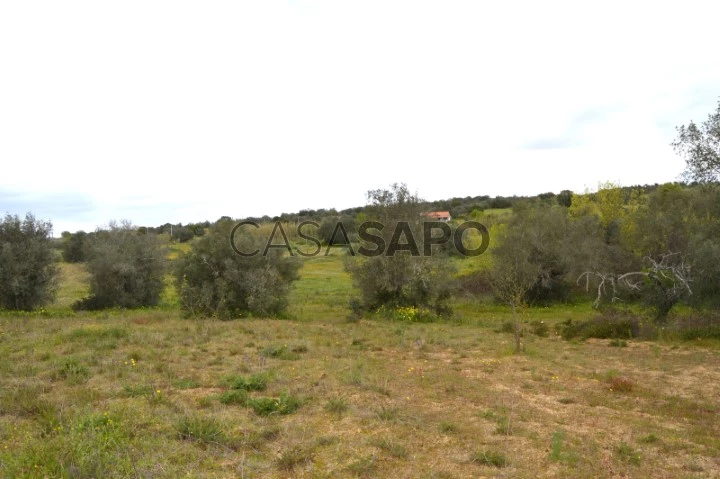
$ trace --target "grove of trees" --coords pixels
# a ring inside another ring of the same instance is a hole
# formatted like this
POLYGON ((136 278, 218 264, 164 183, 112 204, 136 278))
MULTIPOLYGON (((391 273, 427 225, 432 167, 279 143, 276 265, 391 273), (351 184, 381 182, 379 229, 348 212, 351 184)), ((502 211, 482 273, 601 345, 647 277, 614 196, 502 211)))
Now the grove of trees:
MULTIPOLYGON (((427 202, 401 184, 369 191, 366 206, 344 210, 304 210, 274 218, 286 225, 308 224, 315 228, 316 243, 363 252, 345 257, 345 267, 356 289, 349 307, 356 317, 381 313, 394 317, 435 319, 452 315, 452 297, 458 293, 488 296, 511 307, 517 349, 521 349, 522 325, 519 314, 525 306, 586 301, 600 309, 617 308, 633 309, 633 314, 643 309, 655 325, 664 326, 679 305, 700 314, 717 313, 720 304, 720 104, 704 123, 678 127, 673 147, 687 162, 686 178, 692 182, 627 187, 601 182, 596 191, 579 194, 567 190, 530 197, 469 197, 427 202), (452 234, 463 220, 487 221, 492 229, 490 260, 458 278, 455 267, 476 258, 463 258, 446 245, 425 244, 424 212, 447 209, 455 219, 446 229, 452 234), (382 252, 368 248, 368 236, 385 245, 382 252), (349 240, 336 229, 340 221, 349 240), (416 254, 428 247, 434 254, 416 254)), ((290 289, 301 265, 290 244, 268 248, 266 233, 275 230, 268 217, 254 219, 263 225, 237 230, 235 220, 224 216, 214 223, 167 224, 157 227, 137 227, 125 222, 92 232, 63 232, 58 252, 53 249, 52 224, 27 214, 24 219, 8 214, 0 222, 0 309, 29 311, 50 304, 57 289, 58 261, 85 264, 90 278, 90 294, 73 305, 74 309, 131 308, 157 305, 172 273, 181 309, 187 315, 225 318, 284 315, 290 289), (169 271, 166 243, 189 243, 169 271), (245 251, 262 251, 266 254, 240 255, 231 246, 230 237, 245 251)), ((299 241, 297 233, 291 236, 297 251, 299 241)))

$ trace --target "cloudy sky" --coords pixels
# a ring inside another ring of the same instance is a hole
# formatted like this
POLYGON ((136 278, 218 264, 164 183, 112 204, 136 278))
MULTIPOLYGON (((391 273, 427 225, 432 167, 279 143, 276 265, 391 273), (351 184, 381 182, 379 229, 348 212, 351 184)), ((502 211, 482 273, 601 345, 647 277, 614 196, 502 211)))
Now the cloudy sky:
POLYGON ((530 194, 567 189, 582 191, 608 179, 626 185, 674 181, 685 167, 670 146, 677 125, 705 120, 720 99, 720 63, 717 48, 718 2, 528 2, 320 1, 85 1, 0 1, 0 212, 23 214, 28 210, 55 223, 55 232, 94 229, 112 219, 129 219, 139 225, 214 220, 223 215, 242 217, 325 207, 344 208, 363 204, 366 190, 404 181, 427 200, 460 196, 530 194))

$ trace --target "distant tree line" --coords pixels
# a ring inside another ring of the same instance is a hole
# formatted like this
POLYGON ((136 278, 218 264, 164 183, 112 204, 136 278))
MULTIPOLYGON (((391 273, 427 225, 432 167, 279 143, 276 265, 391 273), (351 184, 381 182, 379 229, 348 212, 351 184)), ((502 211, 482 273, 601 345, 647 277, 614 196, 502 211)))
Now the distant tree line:
POLYGON ((170 240, 179 243, 184 243, 194 238, 203 236, 205 232, 212 224, 208 221, 197 223, 188 223, 184 225, 181 223, 174 224, 168 223, 155 227, 139 227, 138 230, 140 233, 159 234, 165 234, 169 235, 170 240))
MULTIPOLYGON (((602 183, 596 192, 572 195, 569 202, 558 202, 559 195, 544 195, 514 200, 510 211, 494 228, 491 268, 472 273, 473 278, 455 277, 448 250, 438 246, 433 256, 416 258, 407 251, 373 257, 347 257, 346 266, 359 293, 350 306, 356 316, 401 310, 432 317, 449 315, 452 296, 472 285, 464 294, 492 294, 515 310, 526 304, 543 305, 584 297, 597 305, 646 304, 658 324, 663 324, 677 303, 700 310, 720 310, 720 185, 709 182, 688 184, 673 183, 645 188, 625 188, 602 183)), ((75 309, 129 308, 157 305, 167 283, 165 274, 172 272, 183 310, 187 315, 224 317, 282 315, 287 306, 287 292, 297 276, 299 262, 278 248, 266 255, 247 259, 232 252, 228 239, 235 221, 224 217, 213 224, 203 224, 189 251, 168 267, 165 233, 168 225, 153 229, 113 223, 92 233, 62 233, 61 254, 66 262, 85 262, 90 276, 90 295, 73 305, 75 309)), ((23 219, 8 214, 0 223, 0 308, 30 310, 50 303, 57 288, 57 267, 51 239, 51 224, 29 214, 23 219)), ((316 222, 322 243, 338 243, 337 222, 346 222, 350 242, 357 242, 357 220, 380 222, 386 229, 375 232, 389 242, 399 222, 407 223, 405 234, 422 239, 420 215, 428 205, 399 183, 386 190, 370 190, 367 205, 357 216, 329 215, 316 222)), ((256 249, 264 238, 244 233, 239 239, 248 250, 256 249)))

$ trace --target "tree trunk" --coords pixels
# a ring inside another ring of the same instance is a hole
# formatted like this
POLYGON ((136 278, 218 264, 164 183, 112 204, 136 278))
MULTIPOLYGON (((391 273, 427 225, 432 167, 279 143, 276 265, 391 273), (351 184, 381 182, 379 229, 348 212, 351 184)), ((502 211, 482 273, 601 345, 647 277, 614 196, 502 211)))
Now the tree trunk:
POLYGON ((670 311, 673 307, 676 301, 669 300, 665 300, 656 306, 656 316, 655 320, 658 325, 665 325, 670 311))
POLYGON ((513 316, 514 333, 515 339, 515 349, 516 353, 522 352, 521 351, 520 328, 520 326, 517 314, 517 307, 515 303, 512 303, 511 305, 513 316))

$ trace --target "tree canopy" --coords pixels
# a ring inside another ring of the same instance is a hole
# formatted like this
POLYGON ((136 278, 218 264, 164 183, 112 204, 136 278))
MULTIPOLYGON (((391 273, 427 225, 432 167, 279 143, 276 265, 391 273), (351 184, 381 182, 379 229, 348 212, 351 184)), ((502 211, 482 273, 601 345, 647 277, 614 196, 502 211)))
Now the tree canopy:
POLYGON ((717 110, 709 115, 707 120, 699 126, 692 121, 686 126, 677 127, 678 136, 672 144, 676 152, 685 158, 687 165, 684 175, 687 179, 702 182, 716 181, 720 179, 720 102, 719 100, 717 110))

